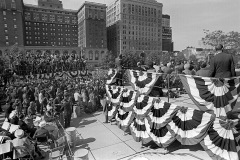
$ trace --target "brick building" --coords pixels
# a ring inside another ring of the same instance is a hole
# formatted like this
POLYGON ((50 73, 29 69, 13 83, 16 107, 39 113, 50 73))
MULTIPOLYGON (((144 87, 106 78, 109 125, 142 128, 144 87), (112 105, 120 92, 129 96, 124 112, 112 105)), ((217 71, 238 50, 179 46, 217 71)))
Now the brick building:
POLYGON ((85 58, 94 63, 98 61, 103 58, 103 56, 107 51, 107 40, 106 19, 106 5, 104 4, 89 2, 84 2, 83 4, 78 11, 78 46, 83 50, 85 54, 85 58))
POLYGON ((23 1, 21 0, 0 0, 0 43, 0 47, 4 47, 9 46, 16 44, 20 45, 18 46, 23 46, 24 44, 24 33, 22 17, 23 13, 23 1))

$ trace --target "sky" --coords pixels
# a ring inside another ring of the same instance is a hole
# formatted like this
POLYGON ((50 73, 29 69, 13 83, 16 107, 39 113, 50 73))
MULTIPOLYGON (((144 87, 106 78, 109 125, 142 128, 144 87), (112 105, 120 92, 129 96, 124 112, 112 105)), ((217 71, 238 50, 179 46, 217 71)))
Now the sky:
MULTIPOLYGON (((221 30, 225 32, 235 31, 240 32, 240 0, 157 0, 158 2, 163 3, 163 14, 169 14, 171 17, 171 25, 173 33, 174 50, 180 51, 184 49, 189 46, 196 47, 200 47, 205 48, 205 46, 201 43, 201 39, 205 36, 204 31, 205 30, 213 31, 217 30, 221 30)), ((69 9, 78 9, 85 0, 62 0, 64 8, 69 9)), ((108 4, 114 0, 87 0, 89 1, 108 4)), ((28 4, 37 4, 37 0, 22 0, 28 4)))

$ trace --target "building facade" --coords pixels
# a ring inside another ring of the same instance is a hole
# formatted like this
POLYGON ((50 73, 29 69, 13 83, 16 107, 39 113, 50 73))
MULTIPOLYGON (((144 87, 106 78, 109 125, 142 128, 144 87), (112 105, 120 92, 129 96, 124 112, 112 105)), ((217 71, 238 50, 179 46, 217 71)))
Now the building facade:
POLYGON ((107 7, 107 40, 108 50, 114 54, 118 55, 127 51, 131 50, 139 52, 158 52, 162 51, 162 9, 163 5, 155 0, 116 0, 107 7))
POLYGON ((78 11, 78 45, 83 51, 85 58, 89 60, 89 62, 95 63, 102 59, 107 51, 107 39, 106 18, 106 5, 104 4, 89 2, 85 2, 80 8, 78 11))
POLYGON ((50 1, 39 0, 41 6, 27 5, 27 3, 24 7, 24 19, 23 17, 24 25, 24 38, 25 46, 58 46, 73 47, 77 47, 78 38, 77 11, 63 9, 63 8, 56 8, 57 4, 61 4, 59 0, 54 0, 50 1), (56 5, 53 4, 56 3, 56 5))
POLYGON ((0 38, 0 47, 10 46, 16 44, 20 45, 18 46, 23 46, 24 44, 24 31, 22 18, 23 14, 23 1, 21 0, 0 0, 0 38))
POLYGON ((165 51, 169 52, 173 52, 174 48, 173 46, 172 35, 172 29, 170 25, 170 16, 168 15, 162 15, 162 50, 165 51))

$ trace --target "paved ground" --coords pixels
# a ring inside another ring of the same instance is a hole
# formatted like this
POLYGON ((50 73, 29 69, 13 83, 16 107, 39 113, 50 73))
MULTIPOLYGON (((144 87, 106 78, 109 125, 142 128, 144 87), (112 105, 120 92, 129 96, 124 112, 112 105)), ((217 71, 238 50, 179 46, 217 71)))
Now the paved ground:
MULTIPOLYGON (((92 115, 84 115, 80 118, 72 119, 71 125, 77 128, 77 130, 82 136, 78 136, 78 140, 77 145, 74 150, 77 150, 81 148, 85 148, 89 150, 89 160, 142 160, 159 160, 157 159, 166 160, 178 160, 182 158, 185 160, 209 160, 211 159, 203 149, 200 145, 192 146, 182 146, 177 142, 172 144, 169 148, 172 152, 171 154, 164 155, 164 150, 161 148, 153 149, 147 148, 141 148, 141 144, 134 141, 131 135, 123 135, 123 131, 118 128, 113 122, 112 126, 110 123, 106 124, 101 122, 104 122, 104 116, 100 111, 92 115)), ((170 99, 170 103, 174 103, 183 106, 189 107, 196 108, 196 107, 187 95, 183 95, 179 98, 175 99, 170 99)), ((4 115, 2 113, 0 116, 0 123, 2 123, 4 119, 4 115)), ((167 98, 162 98, 162 99, 167 101, 167 98)))

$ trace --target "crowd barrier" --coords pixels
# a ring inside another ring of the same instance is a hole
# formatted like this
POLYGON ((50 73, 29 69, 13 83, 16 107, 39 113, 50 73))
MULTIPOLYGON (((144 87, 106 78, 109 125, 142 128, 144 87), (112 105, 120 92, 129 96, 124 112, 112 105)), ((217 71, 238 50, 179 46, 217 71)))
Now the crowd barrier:
MULTIPOLYGON (((240 89, 239 81, 240 77, 236 77, 227 79, 207 78, 194 76, 178 75, 187 93, 199 109, 200 110, 180 106, 166 102, 157 97, 148 96, 155 84, 162 76, 162 74, 156 73, 151 73, 131 70, 127 70, 128 82, 130 82, 133 89, 129 89, 125 86, 119 86, 118 81, 125 80, 118 74, 118 70, 110 69, 106 82, 106 91, 110 101, 108 104, 108 117, 110 120, 115 118, 120 129, 124 131, 130 130, 135 141, 145 143, 153 140, 158 146, 166 148, 177 139, 182 145, 190 145, 201 144, 202 146, 212 159, 237 160, 239 159, 239 132, 238 127, 240 124, 238 118, 228 119, 227 115, 235 105, 240 89)), ((169 84, 170 76, 169 77, 167 89, 171 88, 169 84)))

